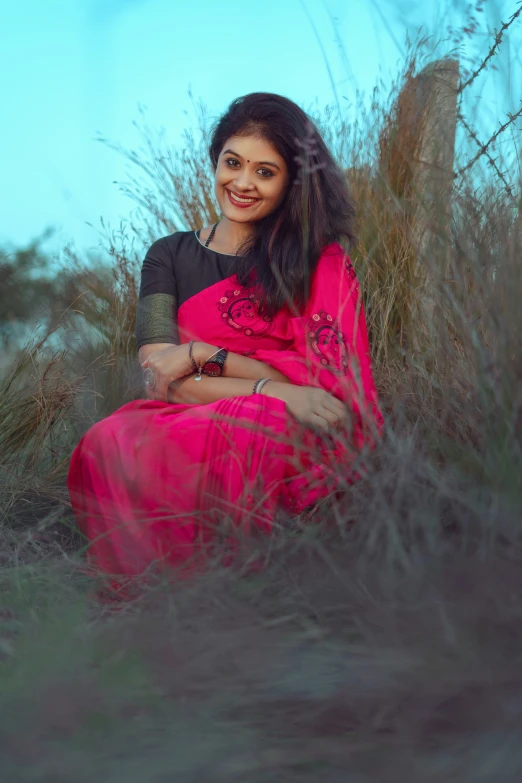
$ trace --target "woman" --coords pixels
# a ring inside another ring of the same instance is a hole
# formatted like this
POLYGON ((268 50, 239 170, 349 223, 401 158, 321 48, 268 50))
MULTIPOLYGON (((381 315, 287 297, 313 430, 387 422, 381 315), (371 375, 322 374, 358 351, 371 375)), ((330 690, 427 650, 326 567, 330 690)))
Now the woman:
POLYGON ((143 263, 137 318, 137 341, 148 399, 131 402, 95 425, 83 437, 72 456, 68 485, 78 522, 91 541, 90 561, 107 574, 138 575, 157 562, 183 567, 200 562, 235 525, 243 530, 270 530, 278 506, 297 513, 336 489, 339 462, 348 478, 353 457, 379 434, 382 422, 370 366, 368 341, 358 284, 348 256, 338 241, 352 242, 354 213, 342 174, 308 116, 290 100, 276 95, 255 92, 233 102, 214 130, 209 151, 215 174, 215 194, 222 216, 218 223, 195 232, 178 232, 154 242, 143 263))

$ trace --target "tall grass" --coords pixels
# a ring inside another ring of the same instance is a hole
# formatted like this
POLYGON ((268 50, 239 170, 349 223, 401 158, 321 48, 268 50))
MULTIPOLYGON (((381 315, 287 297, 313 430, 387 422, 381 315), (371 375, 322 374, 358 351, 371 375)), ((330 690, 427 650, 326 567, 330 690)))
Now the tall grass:
POLYGON ((339 499, 322 503, 307 516, 277 525, 272 538, 256 542, 266 568, 253 576, 240 557, 234 569, 216 569, 189 584, 156 585, 119 611, 88 600, 94 583, 83 574, 82 543, 50 535, 55 523, 70 524, 64 481, 70 450, 86 427, 140 392, 133 333, 139 266, 145 245, 159 234, 212 221, 216 215, 205 148, 206 116, 199 105, 203 128, 188 131, 179 150, 164 149, 165 139, 144 128, 148 159, 129 156, 142 174, 124 185, 149 217, 142 235, 130 228, 107 236, 112 268, 94 269, 70 256, 70 274, 62 280, 64 312, 60 329, 22 352, 3 382, 0 398, 0 457, 4 543, 0 573, 0 694, 4 708, 0 722, 1 763, 7 779, 53 781, 305 781, 492 781, 519 781, 522 773, 519 651, 522 642, 520 584, 522 488, 522 362, 519 346, 522 323, 520 178, 510 195, 491 167, 474 166, 455 182, 447 244, 451 272, 440 288, 445 303, 436 320, 437 339, 421 354, 411 351, 418 324, 415 247, 410 230, 416 195, 409 186, 416 136, 397 140, 394 131, 409 109, 399 102, 402 88, 421 66, 422 50, 412 50, 390 95, 375 89, 369 110, 361 103, 353 123, 329 109, 319 118, 343 165, 358 207, 360 241, 352 256, 364 290, 376 375, 387 418, 385 438, 367 461, 365 475, 339 499))

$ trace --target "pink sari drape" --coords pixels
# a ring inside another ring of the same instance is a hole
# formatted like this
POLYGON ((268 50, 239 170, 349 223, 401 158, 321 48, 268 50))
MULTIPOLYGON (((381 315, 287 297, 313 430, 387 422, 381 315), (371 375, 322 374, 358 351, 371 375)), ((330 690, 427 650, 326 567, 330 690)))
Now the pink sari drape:
POLYGON ((298 317, 283 309, 274 318, 260 317, 254 292, 239 286, 234 276, 212 286, 186 301, 179 309, 178 322, 181 343, 195 338, 269 363, 296 384, 320 386, 344 400, 351 415, 351 430, 341 438, 322 441, 296 423, 283 402, 261 394, 222 400, 206 405, 182 405, 140 400, 129 403, 95 425, 83 436, 72 456, 68 480, 71 501, 80 526, 90 540, 89 557, 92 564, 103 572, 130 576, 141 574, 158 561, 177 567, 201 560, 224 535, 223 519, 247 532, 252 526, 269 532, 278 506, 298 513, 337 488, 340 462, 349 481, 354 457, 366 445, 372 445, 382 429, 382 421, 370 364, 368 340, 358 284, 347 254, 335 243, 324 250, 311 282, 311 293, 304 313, 298 317))

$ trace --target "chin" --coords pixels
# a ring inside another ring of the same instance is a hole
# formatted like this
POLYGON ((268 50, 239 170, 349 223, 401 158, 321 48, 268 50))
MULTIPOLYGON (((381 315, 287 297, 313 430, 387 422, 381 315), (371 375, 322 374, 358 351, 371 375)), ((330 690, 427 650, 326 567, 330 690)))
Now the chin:
POLYGON ((222 213, 226 218, 232 222, 243 223, 247 223, 256 222, 261 219, 265 215, 252 215, 242 214, 248 212, 248 210, 244 210, 231 208, 228 204, 225 208, 224 204, 221 208, 222 213))

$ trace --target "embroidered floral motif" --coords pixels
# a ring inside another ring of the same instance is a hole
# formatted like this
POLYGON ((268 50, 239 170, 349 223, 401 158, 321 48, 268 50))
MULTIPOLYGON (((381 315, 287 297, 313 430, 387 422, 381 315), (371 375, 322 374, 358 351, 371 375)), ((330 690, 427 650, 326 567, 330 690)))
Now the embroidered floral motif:
POLYGON ((221 313, 221 318, 232 328, 237 332, 253 338, 261 338, 270 332, 273 327, 272 318, 268 316, 262 316, 258 310, 260 302, 257 296, 249 288, 239 288, 226 291, 219 301, 218 308, 221 313))
POLYGON ((322 365, 326 366, 334 372, 342 374, 348 374, 348 354, 344 337, 337 320, 324 311, 320 311, 312 316, 308 323, 308 337, 313 351, 318 357, 322 365))

